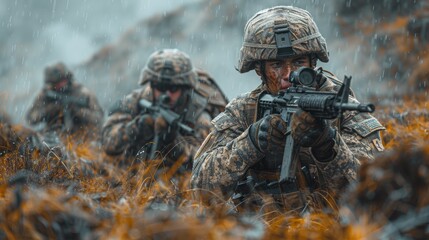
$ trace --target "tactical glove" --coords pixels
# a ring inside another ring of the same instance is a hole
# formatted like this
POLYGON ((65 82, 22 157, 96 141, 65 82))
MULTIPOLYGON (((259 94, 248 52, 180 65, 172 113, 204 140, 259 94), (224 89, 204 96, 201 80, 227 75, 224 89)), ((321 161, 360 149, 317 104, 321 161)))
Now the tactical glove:
POLYGON ((334 139, 336 134, 334 129, 328 124, 326 120, 322 119, 316 118, 308 112, 301 110, 299 110, 293 114, 291 122, 291 133, 294 140, 297 144, 303 147, 311 147, 313 155, 320 161, 327 161, 332 160, 335 155, 333 148, 335 144, 335 140, 334 139))
POLYGON ((178 129, 178 125, 176 124, 169 124, 160 114, 155 120, 155 125, 154 130, 155 128, 155 134, 159 135, 159 139, 162 144, 168 144, 174 141, 177 136, 178 129))
POLYGON ((286 122, 282 120, 280 115, 276 114, 272 114, 274 115, 269 115, 259 120, 251 125, 249 131, 249 135, 253 143, 258 149, 260 151, 265 154, 269 153, 273 154, 277 153, 282 154, 284 150, 287 128, 286 122))
POLYGON ((155 121, 153 117, 151 115, 147 114, 142 114, 137 121, 138 133, 140 134, 138 134, 145 142, 149 141, 154 138, 154 125, 155 121))

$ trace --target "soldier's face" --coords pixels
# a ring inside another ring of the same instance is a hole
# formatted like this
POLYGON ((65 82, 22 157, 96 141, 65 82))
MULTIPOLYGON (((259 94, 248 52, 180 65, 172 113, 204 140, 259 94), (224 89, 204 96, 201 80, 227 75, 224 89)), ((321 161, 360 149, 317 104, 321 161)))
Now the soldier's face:
POLYGON ((63 92, 67 90, 69 86, 69 80, 67 79, 63 79, 53 85, 53 89, 56 91, 60 92, 61 91, 63 92))
POLYGON ((267 79, 267 86, 270 93, 276 94, 278 91, 287 89, 292 85, 289 81, 289 76, 291 72, 297 70, 298 68, 303 66, 310 67, 310 56, 300 56, 298 57, 288 58, 280 60, 273 60, 265 61, 265 75, 267 79))
POLYGON ((178 100, 182 94, 182 89, 179 87, 173 87, 162 89, 163 88, 158 88, 155 86, 154 85, 153 90, 155 100, 158 100, 161 95, 165 94, 170 97, 170 107, 173 108, 178 100))

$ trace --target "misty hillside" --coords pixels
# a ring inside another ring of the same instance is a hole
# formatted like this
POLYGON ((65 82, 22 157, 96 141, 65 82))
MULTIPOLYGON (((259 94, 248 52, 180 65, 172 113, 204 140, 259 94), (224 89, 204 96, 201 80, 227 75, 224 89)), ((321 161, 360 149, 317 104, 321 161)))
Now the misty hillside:
MULTIPOLYGON (((330 62, 320 65, 335 73, 342 79, 344 75, 353 75, 352 83, 359 98, 364 99, 368 96, 388 91, 383 85, 385 63, 381 62, 377 55, 376 32, 368 38, 365 32, 346 31, 351 28, 338 25, 338 16, 348 16, 351 23, 360 23, 356 19, 362 18, 374 24, 387 19, 382 16, 376 19, 362 13, 371 13, 371 8, 357 8, 359 1, 370 2, 369 6, 373 6, 370 0, 363 0, 346 2, 313 0, 303 1, 293 0, 289 1, 225 0, 200 1, 196 0, 167 1, 162 3, 155 1, 110 1, 102 4, 97 1, 86 2, 52 1, 41 3, 35 0, 11 2, 4 0, 0 8, 0 18, 2 24, 0 50, 0 101, 16 123, 24 123, 25 113, 43 84, 43 67, 56 61, 62 61, 74 71, 77 81, 81 82, 96 94, 102 106, 106 111, 112 103, 138 86, 139 75, 149 55, 156 50, 164 48, 178 48, 188 53, 191 57, 195 66, 207 70, 216 80, 230 100, 238 94, 252 89, 259 84, 259 79, 254 72, 240 74, 235 70, 241 45, 244 25, 251 16, 261 9, 281 4, 298 6, 309 10, 317 23, 322 34, 327 40, 330 53, 330 62), (360 41, 352 41, 343 37, 351 34, 360 37, 360 41), (366 43, 371 43, 371 47, 362 47, 366 43), (356 9, 355 14, 350 14, 350 9, 356 9)), ((374 11, 387 8, 379 3, 374 11)), ((396 5, 388 4, 393 10, 396 5)))

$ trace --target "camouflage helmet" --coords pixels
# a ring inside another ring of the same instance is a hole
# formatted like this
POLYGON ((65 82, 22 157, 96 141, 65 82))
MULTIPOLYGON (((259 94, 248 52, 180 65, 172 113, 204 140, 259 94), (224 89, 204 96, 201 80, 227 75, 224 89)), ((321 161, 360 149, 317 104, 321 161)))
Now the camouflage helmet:
POLYGON ((198 80, 198 76, 193 67, 189 56, 185 53, 177 49, 164 49, 155 52, 151 54, 145 67, 142 72, 141 77, 139 84, 143 85, 148 82, 156 83, 160 83, 193 87, 195 86, 198 80))
POLYGON ((70 81, 74 80, 73 79, 73 75, 71 71, 66 67, 64 63, 60 62, 59 62, 52 65, 46 67, 44 71, 45 77, 45 82, 48 83, 56 83, 64 79, 68 79, 70 81))
POLYGON ((244 30, 244 39, 240 54, 237 70, 242 73, 255 69, 255 62, 262 60, 270 60, 309 54, 315 54, 316 57, 323 62, 329 62, 326 41, 320 33, 317 26, 313 20, 311 15, 308 11, 292 6, 277 6, 271 8, 265 9, 258 12, 246 23, 244 30))

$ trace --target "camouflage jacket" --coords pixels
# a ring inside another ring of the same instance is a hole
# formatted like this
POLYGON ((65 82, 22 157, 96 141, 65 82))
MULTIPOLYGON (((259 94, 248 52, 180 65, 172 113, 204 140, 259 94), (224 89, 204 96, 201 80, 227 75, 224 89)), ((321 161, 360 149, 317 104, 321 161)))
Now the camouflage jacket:
MULTIPOLYGON (((135 90, 121 101, 120 104, 112 109, 106 122, 103 127, 102 136, 103 148, 108 155, 121 155, 126 158, 130 157, 134 157, 142 150, 147 151, 146 147, 153 142, 154 139, 145 139, 145 133, 141 133, 137 124, 142 113, 146 113, 145 109, 138 103, 142 98, 152 102, 152 91, 148 83, 139 89, 135 90)), ((190 110, 185 116, 182 122, 194 129, 194 136, 185 136, 179 133, 172 143, 165 147, 161 150, 162 158, 165 163, 173 164, 179 158, 188 165, 186 168, 191 168, 192 163, 192 159, 198 147, 211 130, 211 123, 212 117, 206 110, 207 99, 196 93, 194 93, 187 105, 190 110)))
POLYGON ((42 130, 46 131, 58 129, 60 127, 70 132, 74 132, 80 130, 85 130, 89 129, 94 130, 101 128, 104 115, 103 111, 95 95, 79 83, 73 82, 71 92, 66 95, 61 96, 52 90, 47 86, 45 86, 36 98, 31 108, 27 113, 27 121, 32 125, 43 123, 45 124, 42 130), (69 101, 66 105, 62 100, 63 98, 69 101), (71 126, 66 126, 68 124, 71 126))
MULTIPOLYGON (((201 197, 205 200, 213 200, 213 196, 204 193, 220 193, 226 200, 234 193, 237 183, 250 175, 255 176, 261 180, 278 180, 279 172, 279 165, 266 169, 262 169, 265 156, 254 146, 249 136, 249 126, 256 121, 257 101, 259 94, 267 88, 263 84, 253 91, 235 98, 226 106, 226 110, 215 118, 212 122, 215 128, 206 139, 196 154, 193 166, 191 184, 192 188, 210 190, 208 191, 197 191, 195 196, 201 197), (255 174, 255 172, 265 172, 273 173, 265 175, 267 179, 265 179, 264 174, 255 174)), ((312 154, 310 148, 300 148, 299 153, 300 164, 310 164, 310 172, 320 188, 330 191, 342 191, 347 184, 356 180, 357 171, 361 161, 370 161, 374 159, 374 154, 384 149, 380 139, 379 130, 385 129, 374 117, 366 113, 346 112, 341 127, 341 131, 337 131, 335 149, 337 156, 330 162, 319 162, 312 154)), ((339 84, 328 79, 321 88, 325 91, 338 90, 339 84)), ((336 125, 333 120, 332 127, 336 125)), ((301 190, 306 190, 300 187, 301 190)))

